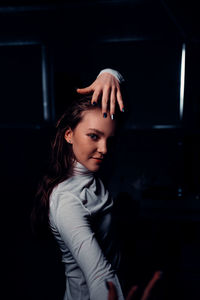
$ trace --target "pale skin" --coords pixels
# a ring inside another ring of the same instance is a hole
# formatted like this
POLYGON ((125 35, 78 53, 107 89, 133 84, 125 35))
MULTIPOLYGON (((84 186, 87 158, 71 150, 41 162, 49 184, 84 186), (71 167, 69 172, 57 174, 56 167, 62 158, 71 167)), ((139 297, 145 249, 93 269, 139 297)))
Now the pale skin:
POLYGON ((108 110, 108 106, 109 108, 109 113, 111 118, 113 119, 115 113, 116 103, 119 105, 120 111, 124 112, 124 105, 121 93, 119 81, 112 74, 105 72, 98 76, 94 82, 89 86, 85 88, 80 89, 77 89, 77 92, 81 94, 91 94, 93 93, 91 102, 92 104, 97 103, 100 97, 102 97, 102 113, 105 119, 105 114, 107 114, 108 110))
POLYGON ((65 133, 65 140, 72 145, 73 152, 75 156, 76 160, 86 167, 90 171, 94 172, 98 171, 108 151, 107 147, 109 139, 114 138, 116 123, 115 125, 115 121, 110 118, 103 119, 102 116, 101 110, 98 106, 97 108, 83 112, 83 117, 73 131, 70 127, 65 133))

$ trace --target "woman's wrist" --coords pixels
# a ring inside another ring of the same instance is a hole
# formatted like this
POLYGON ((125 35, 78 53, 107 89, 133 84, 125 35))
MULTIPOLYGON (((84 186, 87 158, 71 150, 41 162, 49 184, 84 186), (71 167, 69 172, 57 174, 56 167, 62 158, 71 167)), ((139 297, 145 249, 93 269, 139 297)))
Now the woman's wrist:
POLYGON ((99 73, 97 77, 101 75, 103 73, 108 73, 113 75, 119 82, 120 83, 122 83, 124 80, 123 76, 117 71, 113 69, 109 68, 105 68, 107 69, 104 69, 99 73))

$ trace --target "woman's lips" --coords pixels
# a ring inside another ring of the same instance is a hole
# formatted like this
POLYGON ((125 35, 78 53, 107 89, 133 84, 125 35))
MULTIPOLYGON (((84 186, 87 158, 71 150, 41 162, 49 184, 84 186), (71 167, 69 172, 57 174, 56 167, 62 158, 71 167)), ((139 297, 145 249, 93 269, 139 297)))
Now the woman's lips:
POLYGON ((103 160, 103 158, 101 158, 91 157, 98 162, 102 162, 103 160))

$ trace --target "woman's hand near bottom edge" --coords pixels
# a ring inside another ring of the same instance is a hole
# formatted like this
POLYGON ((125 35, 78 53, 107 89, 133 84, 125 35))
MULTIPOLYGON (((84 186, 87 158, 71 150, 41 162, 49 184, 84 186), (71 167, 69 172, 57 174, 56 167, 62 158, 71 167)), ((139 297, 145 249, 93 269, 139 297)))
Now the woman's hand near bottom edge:
MULTIPOLYGON (((107 284, 107 285, 109 289, 108 300, 118 300, 117 292, 114 284, 113 283, 108 281, 107 284)), ((130 300, 133 299, 133 296, 138 288, 137 286, 133 286, 129 292, 127 298, 126 296, 126 300, 130 300)))
MULTIPOLYGON (((153 276, 152 278, 148 283, 142 295, 141 300, 147 300, 149 297, 151 292, 157 281, 161 278, 162 274, 162 272, 160 271, 156 271, 153 276)), ((108 281, 107 284, 107 285, 109 289, 108 300, 118 300, 117 292, 114 284, 113 283, 108 281)), ((126 300, 133 300, 134 298, 134 296, 138 288, 138 286, 134 285, 130 290, 126 298, 126 300)))

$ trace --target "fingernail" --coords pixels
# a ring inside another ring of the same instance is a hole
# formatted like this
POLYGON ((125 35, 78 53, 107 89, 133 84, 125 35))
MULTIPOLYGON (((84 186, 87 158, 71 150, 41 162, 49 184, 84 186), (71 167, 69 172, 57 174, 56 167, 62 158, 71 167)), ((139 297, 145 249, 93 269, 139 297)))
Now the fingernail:
POLYGON ((92 104, 94 106, 98 105, 96 104, 98 103, 94 101, 92 104))
POLYGON ((111 117, 112 120, 114 120, 114 114, 112 114, 111 117))
POLYGON ((107 113, 104 113, 103 116, 105 118, 107 118, 107 113))
POLYGON ((123 113, 125 111, 123 107, 122 110, 123 113))

